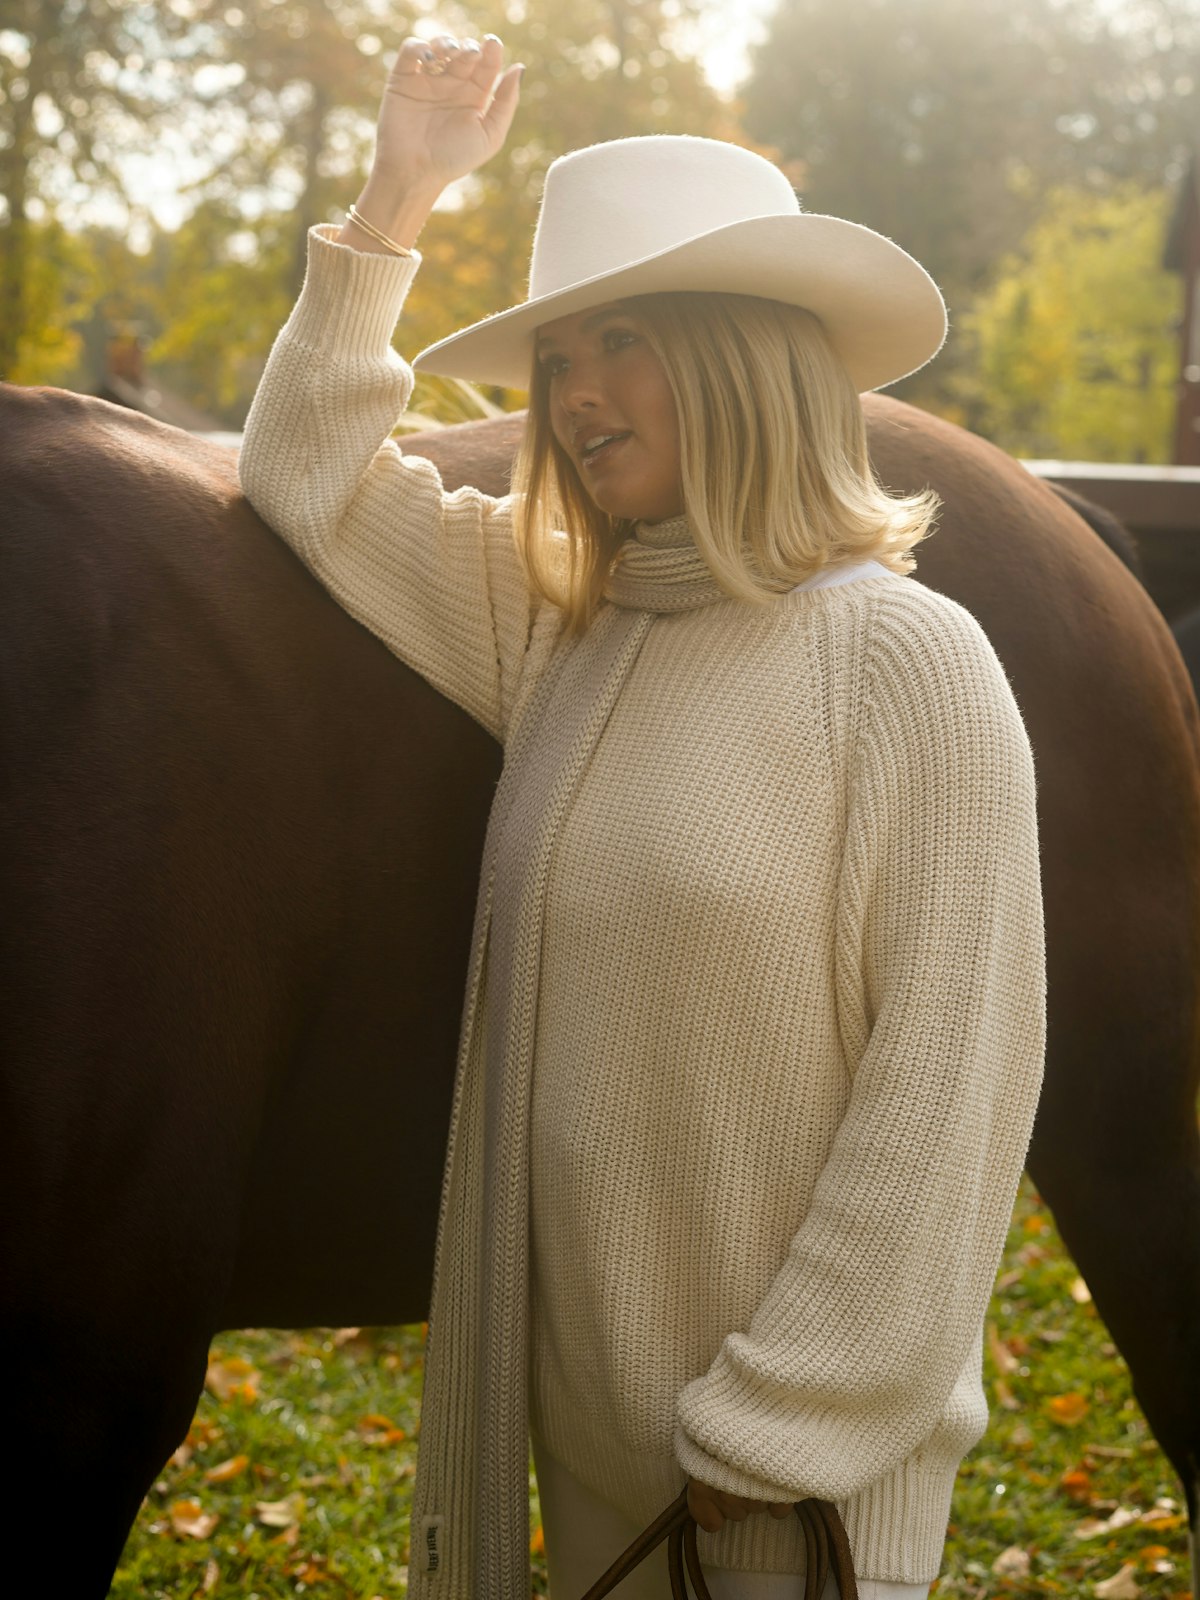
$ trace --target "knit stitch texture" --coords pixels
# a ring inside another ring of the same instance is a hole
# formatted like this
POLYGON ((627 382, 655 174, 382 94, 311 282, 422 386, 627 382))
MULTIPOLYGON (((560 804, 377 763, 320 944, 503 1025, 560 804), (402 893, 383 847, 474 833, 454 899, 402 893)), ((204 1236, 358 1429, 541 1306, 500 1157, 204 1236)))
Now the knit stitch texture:
MULTIPOLYGON (((639 530, 585 639, 563 642, 560 613, 530 592, 513 543, 510 500, 445 489, 434 467, 387 439, 413 379, 388 342, 419 261, 355 253, 316 228, 302 297, 276 343, 248 421, 240 468, 247 496, 351 614, 505 744, 506 760, 485 847, 442 1200, 409 1566, 413 1600, 524 1600, 528 1595, 527 1422, 578 1479, 642 1526, 677 1494, 687 1475, 755 1499, 834 1499, 862 1577, 921 1584, 938 1573, 955 1471, 988 1422, 980 1372, 983 1322, 1036 1109, 1045 1039, 1045 965, 1032 752, 1008 679, 978 621, 957 602, 893 573, 795 591, 762 610, 714 593, 685 519, 639 530)), ((803 1572, 799 1523, 761 1515, 699 1537, 702 1561, 733 1570, 803 1572)))

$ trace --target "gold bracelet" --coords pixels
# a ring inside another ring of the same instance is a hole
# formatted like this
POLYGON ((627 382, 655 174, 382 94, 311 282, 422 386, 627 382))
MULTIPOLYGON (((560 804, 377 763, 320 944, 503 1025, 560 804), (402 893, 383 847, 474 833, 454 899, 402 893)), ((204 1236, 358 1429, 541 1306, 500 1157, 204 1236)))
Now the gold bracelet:
POLYGON ((364 232, 393 253, 400 256, 409 257, 413 256, 413 251, 395 242, 363 217, 358 211, 355 205, 351 204, 347 213, 348 218, 364 232))

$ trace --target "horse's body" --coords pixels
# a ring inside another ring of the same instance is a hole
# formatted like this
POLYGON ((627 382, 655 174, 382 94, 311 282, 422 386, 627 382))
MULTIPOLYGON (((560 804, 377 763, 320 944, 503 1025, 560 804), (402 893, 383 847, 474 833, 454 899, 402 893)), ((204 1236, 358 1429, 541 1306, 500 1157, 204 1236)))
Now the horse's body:
MULTIPOLYGON (((6 1451, 22 1463, 9 1513, 58 1558, 55 1587, 79 1599, 102 1594, 145 1489, 188 1426, 212 1333, 227 1326, 417 1322, 426 1316, 457 1031, 478 859, 500 753, 490 739, 338 609, 240 498, 231 454, 111 407, 54 392, 0 389, 0 793, 3 1246, 0 1338, 11 1374, 6 1451), (55 1534, 61 1504, 72 1504, 71 1552, 55 1534)), ((1028 726, 1038 771, 1049 981, 1048 1072, 1028 1163, 1133 1374, 1136 1392, 1196 1511, 1200 1450, 1200 1157, 1195 1113, 1200 1009, 1200 724, 1190 685, 1164 620, 1121 560, 1052 492, 984 442, 892 399, 865 398, 875 468, 897 492, 933 484, 945 503, 939 531, 918 548, 919 577, 978 616, 1005 666, 1028 726)), ((449 489, 467 481, 502 494, 519 418, 406 440, 438 463, 449 489)))

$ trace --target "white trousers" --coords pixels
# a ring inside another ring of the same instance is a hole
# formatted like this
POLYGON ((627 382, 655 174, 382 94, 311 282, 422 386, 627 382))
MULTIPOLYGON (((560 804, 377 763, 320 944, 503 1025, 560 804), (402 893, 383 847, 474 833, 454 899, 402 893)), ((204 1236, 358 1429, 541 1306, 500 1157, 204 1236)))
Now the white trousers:
MULTIPOLYGON (((643 1531, 619 1511, 589 1491, 562 1463, 549 1456, 536 1435, 531 1435, 547 1560, 550 1600, 582 1600, 582 1596, 643 1531)), ((735 1572, 701 1565, 712 1600, 798 1600, 803 1579, 794 1574, 735 1572)), ((670 1600, 665 1540, 612 1590, 613 1600, 670 1600)), ((916 1585, 859 1579, 859 1600, 927 1600, 929 1584, 916 1585)), ((819 1600, 840 1600, 839 1589, 831 1572, 819 1600)))

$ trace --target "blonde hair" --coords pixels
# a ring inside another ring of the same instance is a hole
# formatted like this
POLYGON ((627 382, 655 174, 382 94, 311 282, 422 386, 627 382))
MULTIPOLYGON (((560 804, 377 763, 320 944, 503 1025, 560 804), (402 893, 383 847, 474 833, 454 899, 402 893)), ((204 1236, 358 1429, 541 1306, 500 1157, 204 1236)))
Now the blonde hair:
MULTIPOLYGON (((697 547, 719 583, 730 596, 763 606, 837 561, 874 559, 901 575, 916 568, 912 548, 930 532, 941 501, 931 488, 909 497, 893 496, 878 482, 869 461, 863 412, 854 384, 813 312, 776 301, 730 293, 678 291, 623 299, 620 307, 637 317, 669 380, 677 408, 683 500, 697 547)), ((596 507, 550 424, 549 376, 534 358, 526 429, 513 471, 516 542, 531 582, 542 595, 567 613, 566 632, 583 633, 592 620, 614 557, 635 526, 596 507)))

